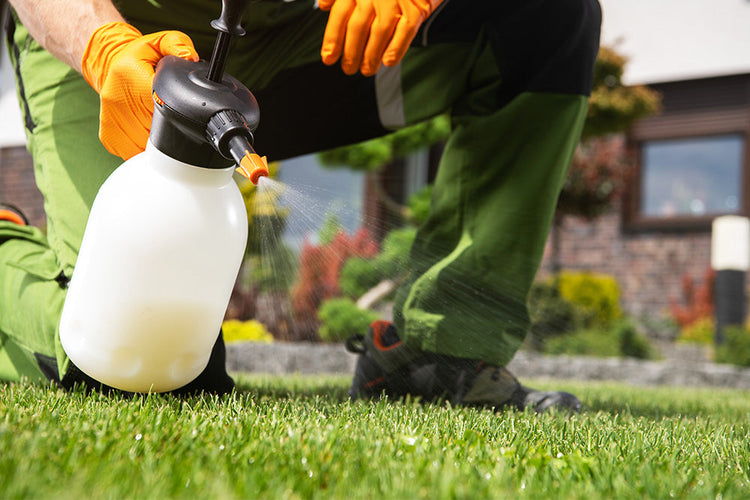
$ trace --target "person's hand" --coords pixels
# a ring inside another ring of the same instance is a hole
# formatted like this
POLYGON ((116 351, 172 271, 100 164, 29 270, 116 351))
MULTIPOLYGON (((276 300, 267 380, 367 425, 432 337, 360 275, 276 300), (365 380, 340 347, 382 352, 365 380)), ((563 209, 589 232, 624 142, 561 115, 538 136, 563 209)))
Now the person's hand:
POLYGON ((82 58, 82 73, 87 82, 99 93, 101 101, 99 138, 108 151, 127 160, 145 149, 150 129, 154 106, 152 95, 152 84, 155 66, 164 55, 172 55, 197 62, 199 58, 190 38, 186 34, 176 31, 165 31, 143 36, 135 27, 123 22, 115 22, 103 25, 94 31, 89 40, 82 58))
POLYGON ((350 76, 360 70, 363 75, 368 76, 374 75, 380 67, 381 62, 387 66, 394 66, 400 62, 423 21, 441 4, 444 0, 318 0, 319 8, 330 13, 323 40, 321 55, 323 62, 328 65, 334 64, 340 57, 343 71, 350 76))

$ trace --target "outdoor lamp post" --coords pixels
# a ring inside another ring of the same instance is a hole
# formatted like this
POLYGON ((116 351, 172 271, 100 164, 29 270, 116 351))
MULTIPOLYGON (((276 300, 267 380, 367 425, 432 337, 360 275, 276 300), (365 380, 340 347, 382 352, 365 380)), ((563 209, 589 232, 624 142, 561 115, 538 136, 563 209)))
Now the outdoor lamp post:
POLYGON ((716 329, 716 344, 722 344, 724 328, 731 325, 743 325, 746 317, 747 309, 747 302, 745 284, 745 277, 750 265, 750 218, 730 215, 715 218, 712 225, 711 256, 711 266, 716 271, 714 289, 716 329))

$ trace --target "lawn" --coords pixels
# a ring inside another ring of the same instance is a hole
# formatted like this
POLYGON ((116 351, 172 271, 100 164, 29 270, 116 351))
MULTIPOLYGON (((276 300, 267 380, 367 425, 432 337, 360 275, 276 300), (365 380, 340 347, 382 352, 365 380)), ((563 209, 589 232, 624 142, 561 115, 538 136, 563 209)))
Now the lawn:
POLYGON ((349 403, 345 398, 349 377, 280 377, 240 376, 237 391, 233 396, 180 399, 157 395, 131 398, 64 392, 54 388, 0 383, 0 498, 416 498, 686 498, 746 498, 750 493, 750 391, 672 388, 636 388, 620 384, 566 382, 556 385, 579 395, 586 406, 582 413, 540 415, 524 412, 480 410, 404 402, 349 403))

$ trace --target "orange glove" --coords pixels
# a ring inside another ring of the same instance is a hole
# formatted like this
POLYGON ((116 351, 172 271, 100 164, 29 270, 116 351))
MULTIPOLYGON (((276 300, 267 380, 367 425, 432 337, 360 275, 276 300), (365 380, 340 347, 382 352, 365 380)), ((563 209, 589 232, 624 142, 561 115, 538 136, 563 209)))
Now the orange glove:
POLYGON ((364 76, 374 75, 380 67, 381 62, 387 66, 393 66, 400 62, 423 21, 441 4, 444 0, 317 0, 321 10, 331 10, 324 36, 321 54, 323 62, 328 65, 334 64, 340 57, 343 71, 351 76, 359 69, 364 76))
POLYGON ((99 93, 101 101, 99 138, 108 151, 127 160, 145 149, 150 129, 154 106, 152 98, 152 85, 155 64, 165 55, 173 55, 197 62, 199 58, 190 38, 183 33, 176 31, 165 31, 143 36, 135 27, 123 22, 114 22, 98 27, 90 37, 82 59, 82 73, 87 82, 99 93))

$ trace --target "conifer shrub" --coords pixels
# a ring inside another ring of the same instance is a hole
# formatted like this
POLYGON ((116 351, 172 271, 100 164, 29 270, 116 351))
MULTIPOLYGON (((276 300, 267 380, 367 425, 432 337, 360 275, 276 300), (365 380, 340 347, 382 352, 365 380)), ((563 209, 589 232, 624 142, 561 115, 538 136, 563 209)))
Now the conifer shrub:
POLYGON ((424 188, 411 195, 409 199, 409 209, 412 220, 417 223, 423 223, 428 218, 431 201, 432 189, 432 185, 429 185, 424 188))
POLYGON ((610 275, 585 272, 562 271, 557 278, 560 295, 566 300, 575 306, 580 324, 587 328, 601 328, 610 326, 618 319, 622 317, 622 311, 620 307, 620 293, 619 286, 614 278, 610 275))
POLYGON ((347 260, 342 269, 339 283, 342 294, 347 297, 357 299, 377 284, 386 279, 398 280, 404 273, 410 247, 417 231, 413 228, 408 227, 392 230, 386 235, 381 246, 382 250, 378 255, 372 258, 364 258, 352 257, 347 260))
POLYGON ((339 284, 343 295, 352 299, 356 299, 378 284, 382 279, 383 274, 376 264, 376 259, 369 259, 356 257, 352 257, 347 260, 341 271, 341 275, 339 284))
POLYGON ((356 334, 364 334, 371 323, 380 317, 374 312, 358 308, 356 304, 351 300, 347 298, 333 298, 323 302, 318 311, 318 317, 321 323, 319 330, 319 335, 324 341, 335 342, 344 340, 350 336, 356 334))
POLYGON ((563 334, 574 332, 579 326, 576 322, 576 312, 575 307, 561 296, 554 280, 536 281, 530 289, 528 305, 531 323, 529 331, 531 346, 536 350, 541 350, 546 340, 563 334))
POLYGON ((723 329, 723 341, 716 349, 715 356, 715 360, 720 363, 724 363, 747 367, 750 366, 750 331, 743 327, 734 326, 723 329))
POLYGON ((643 359, 651 359, 655 357, 652 347, 647 338, 637 330, 636 326, 631 321, 621 320, 615 323, 613 330, 614 335, 618 342, 621 356, 643 359))
POLYGON ((548 354, 561 355, 559 354, 604 357, 629 357, 643 359, 650 359, 654 357, 652 348, 645 336, 641 334, 631 322, 622 320, 606 328, 590 328, 552 338, 547 341, 544 347, 544 352, 548 354))
POLYGON ((709 345, 714 343, 715 333, 715 322, 712 316, 699 317, 699 318, 684 326, 680 330, 676 340, 681 343, 687 343, 709 345))

